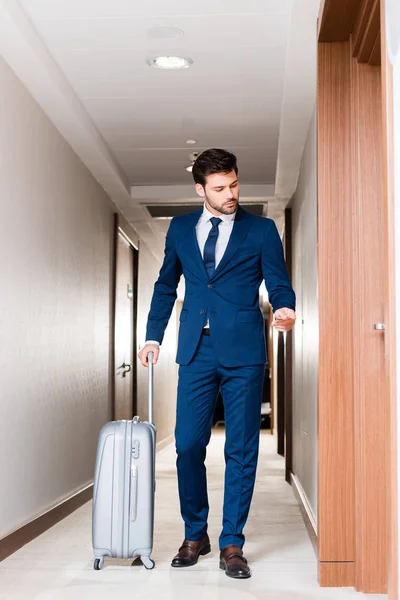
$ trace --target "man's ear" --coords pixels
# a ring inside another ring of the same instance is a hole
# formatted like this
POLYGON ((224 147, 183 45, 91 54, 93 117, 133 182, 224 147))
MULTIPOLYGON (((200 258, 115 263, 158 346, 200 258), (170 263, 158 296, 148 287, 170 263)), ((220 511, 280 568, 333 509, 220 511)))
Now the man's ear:
POLYGON ((205 192, 204 187, 200 184, 196 184, 195 188, 197 193, 201 198, 205 198, 205 192))

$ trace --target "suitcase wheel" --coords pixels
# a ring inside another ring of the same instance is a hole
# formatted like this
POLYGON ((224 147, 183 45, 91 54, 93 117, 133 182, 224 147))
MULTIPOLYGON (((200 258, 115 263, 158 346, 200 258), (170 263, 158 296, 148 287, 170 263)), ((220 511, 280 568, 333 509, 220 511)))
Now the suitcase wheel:
POLYGON ((154 560, 153 560, 148 557, 141 557, 141 560, 144 566, 147 570, 152 570, 155 566, 155 564, 154 560))
POLYGON ((101 567, 102 569, 104 563, 104 559, 100 559, 98 557, 94 562, 94 570, 101 570, 101 567))

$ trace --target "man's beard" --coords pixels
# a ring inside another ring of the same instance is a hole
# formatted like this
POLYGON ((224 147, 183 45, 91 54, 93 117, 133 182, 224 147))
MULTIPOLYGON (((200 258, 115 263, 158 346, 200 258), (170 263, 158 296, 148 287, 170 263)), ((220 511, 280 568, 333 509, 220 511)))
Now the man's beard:
POLYGON ((229 215, 234 214, 237 210, 239 204, 239 200, 233 199, 231 200, 236 203, 234 207, 228 208, 224 205, 222 207, 215 204, 211 201, 207 195, 206 194, 205 198, 208 204, 215 210, 221 213, 222 214, 229 215))

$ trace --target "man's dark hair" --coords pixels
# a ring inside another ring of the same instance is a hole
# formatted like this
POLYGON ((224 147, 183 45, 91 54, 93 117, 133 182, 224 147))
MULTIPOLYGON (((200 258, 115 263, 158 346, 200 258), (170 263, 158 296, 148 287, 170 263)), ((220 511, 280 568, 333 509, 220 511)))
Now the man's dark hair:
POLYGON ((192 174, 196 184, 201 184, 204 188, 206 181, 206 177, 209 175, 219 173, 230 173, 233 169, 238 175, 237 159, 235 155, 225 150, 213 148, 202 152, 197 158, 193 166, 192 174))

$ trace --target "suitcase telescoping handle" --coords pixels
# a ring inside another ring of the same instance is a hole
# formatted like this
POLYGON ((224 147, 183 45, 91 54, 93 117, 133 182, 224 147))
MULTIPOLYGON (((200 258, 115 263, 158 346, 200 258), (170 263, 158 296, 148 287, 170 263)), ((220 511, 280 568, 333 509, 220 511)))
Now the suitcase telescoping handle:
POLYGON ((154 373, 153 356, 153 352, 149 352, 148 357, 148 369, 149 373, 148 394, 148 419, 149 423, 153 424, 153 409, 154 387, 154 373))

